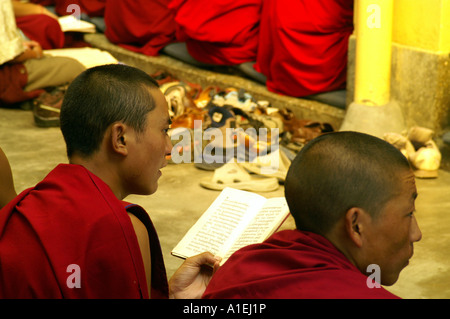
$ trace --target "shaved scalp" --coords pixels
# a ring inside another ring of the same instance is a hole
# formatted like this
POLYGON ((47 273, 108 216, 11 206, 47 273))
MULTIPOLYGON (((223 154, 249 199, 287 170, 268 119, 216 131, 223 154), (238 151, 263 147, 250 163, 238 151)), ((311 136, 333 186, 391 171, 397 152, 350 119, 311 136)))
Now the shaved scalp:
POLYGON ((370 135, 354 132, 336 132, 323 135, 307 143, 292 162, 287 175, 285 185, 285 195, 298 229, 313 232, 324 235, 341 219, 350 208, 357 207, 364 209, 375 218, 390 198, 398 194, 398 173, 410 169, 410 164, 404 155, 393 146, 385 141, 370 135))
POLYGON ((155 108, 155 103, 151 93, 153 89, 159 89, 156 81, 143 71, 133 67, 119 64, 111 64, 88 69, 79 75, 70 85, 65 95, 61 109, 60 119, 61 123, 61 130, 67 146, 67 153, 69 157, 75 153, 86 158, 98 150, 106 129, 114 122, 121 121, 133 128, 138 132, 142 132, 146 124, 146 114, 155 108))

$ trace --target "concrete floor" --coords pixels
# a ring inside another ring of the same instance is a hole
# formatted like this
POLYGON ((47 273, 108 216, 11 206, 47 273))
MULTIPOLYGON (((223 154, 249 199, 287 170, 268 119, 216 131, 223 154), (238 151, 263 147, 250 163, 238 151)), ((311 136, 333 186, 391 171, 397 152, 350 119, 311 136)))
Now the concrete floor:
MULTIPOLYGON (((404 298, 450 298, 450 172, 441 170, 439 178, 431 180, 416 180, 419 196, 416 202, 417 211, 416 215, 423 234, 423 239, 415 245, 415 254, 409 265, 402 273, 398 282, 394 286, 386 288, 404 298)), ((158 190, 153 196, 130 196, 127 200, 141 205, 148 211, 158 232, 162 245, 168 276, 171 276, 181 263, 181 260, 170 255, 170 251, 218 195, 218 192, 202 188, 199 184, 199 179, 211 177, 213 172, 199 170, 191 164, 169 164, 163 171, 158 190)), ((59 128, 39 128, 35 126, 31 111, 0 109, 0 145, 10 160, 17 192, 34 185, 59 163, 66 163, 65 146, 59 128)), ((281 186, 277 191, 262 194, 267 197, 282 196, 284 191, 281 186)), ((290 217, 281 228, 295 227, 290 217)))

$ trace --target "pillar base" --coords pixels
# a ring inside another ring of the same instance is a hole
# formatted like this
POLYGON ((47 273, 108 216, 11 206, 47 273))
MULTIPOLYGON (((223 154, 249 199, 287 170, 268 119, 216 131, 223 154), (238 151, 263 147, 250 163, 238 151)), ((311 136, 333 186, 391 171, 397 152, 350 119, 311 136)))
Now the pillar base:
POLYGON ((384 105, 378 106, 370 106, 353 102, 347 108, 345 117, 339 131, 355 131, 372 135, 383 139, 384 134, 390 132, 400 133, 406 129, 405 121, 401 110, 399 106, 396 102, 390 102, 384 105))

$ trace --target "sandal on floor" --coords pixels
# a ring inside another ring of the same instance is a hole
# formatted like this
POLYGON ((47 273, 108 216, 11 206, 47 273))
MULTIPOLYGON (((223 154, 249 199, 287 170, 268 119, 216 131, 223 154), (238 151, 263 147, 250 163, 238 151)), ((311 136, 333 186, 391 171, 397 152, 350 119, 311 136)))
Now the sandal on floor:
POLYGON ((198 108, 189 108, 184 111, 186 112, 172 118, 171 128, 176 128, 181 127, 195 129, 195 121, 201 121, 201 128, 204 129, 208 127, 211 123, 208 115, 206 111, 198 108))
POLYGON ((441 160, 441 154, 437 146, 433 140, 429 140, 425 145, 421 147, 410 157, 410 161, 415 169, 414 173, 416 177, 421 178, 437 178, 441 160))
POLYGON ((383 138, 402 152, 409 161, 412 166, 414 173, 417 178, 437 178, 442 156, 439 149, 436 144, 432 139, 434 131, 430 129, 416 126, 409 129, 407 133, 402 134, 394 133, 386 133, 383 138))
POLYGON ((180 81, 168 72, 161 70, 158 71, 150 75, 159 85, 160 86, 166 83, 180 81))
POLYGON ((280 182, 284 182, 291 162, 283 151, 278 149, 266 155, 257 157, 251 162, 247 162, 241 163, 242 167, 248 171, 255 174, 268 177, 273 177, 277 178, 280 182))
POLYGON ((220 88, 216 86, 208 86, 199 93, 197 97, 194 101, 197 107, 202 108, 206 107, 216 93, 220 92, 220 88))
POLYGON ((405 157, 406 157, 409 161, 411 156, 415 153, 415 149, 410 140, 405 136, 398 133, 392 132, 388 133, 384 133, 384 140, 391 144, 399 150, 400 150, 405 157))
POLYGON ((237 163, 233 160, 232 160, 214 171, 213 179, 205 179, 200 181, 201 186, 208 189, 221 191, 226 187, 256 192, 268 192, 276 190, 279 186, 277 178, 272 177, 268 178, 263 178, 250 176, 250 174, 237 163))
POLYGON ((187 95, 187 91, 185 85, 181 83, 176 84, 166 87, 163 91, 167 101, 169 110, 169 115, 172 117, 176 117, 181 115, 185 112, 189 110, 197 108, 193 100, 187 95))

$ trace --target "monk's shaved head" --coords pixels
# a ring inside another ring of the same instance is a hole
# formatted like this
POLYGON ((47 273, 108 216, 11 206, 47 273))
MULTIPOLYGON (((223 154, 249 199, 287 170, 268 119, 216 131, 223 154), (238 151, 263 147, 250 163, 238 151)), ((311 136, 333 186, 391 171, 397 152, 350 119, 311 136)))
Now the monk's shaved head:
POLYGON ((409 163, 402 153, 393 146, 385 141, 369 135, 355 132, 337 132, 335 133, 325 134, 309 142, 299 153, 291 164, 285 183, 285 195, 298 229, 315 232, 324 235, 329 232, 339 219, 343 217, 347 210, 353 207, 362 208, 375 217, 389 199, 398 194, 397 190, 398 182, 398 173, 410 169, 409 163))

